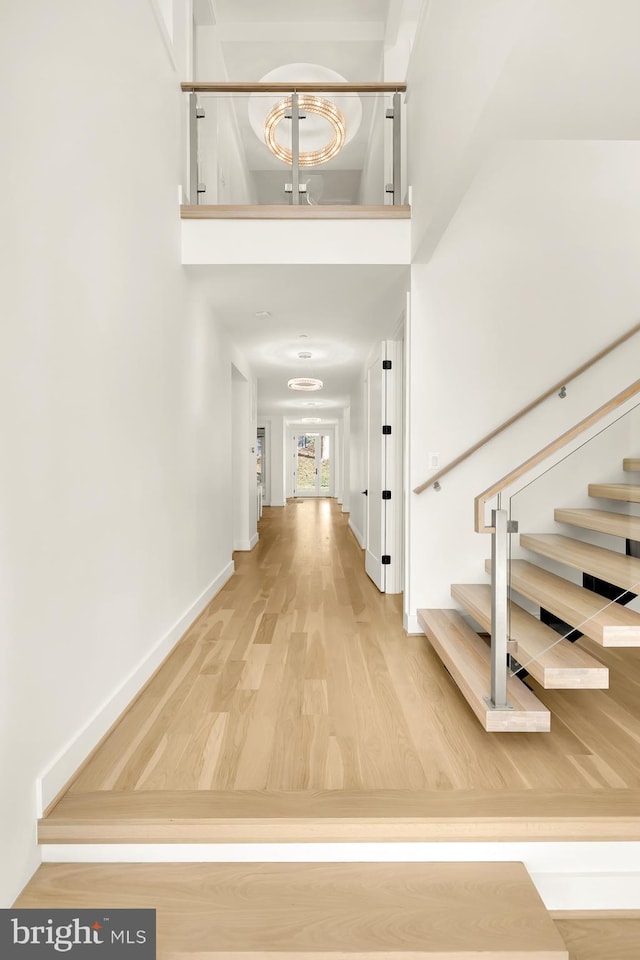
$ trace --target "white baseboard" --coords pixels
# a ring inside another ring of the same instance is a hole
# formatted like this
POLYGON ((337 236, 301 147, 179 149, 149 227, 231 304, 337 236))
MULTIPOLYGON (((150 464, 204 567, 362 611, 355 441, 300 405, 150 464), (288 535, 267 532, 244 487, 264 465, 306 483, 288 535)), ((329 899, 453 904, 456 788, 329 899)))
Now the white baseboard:
POLYGON ((361 549, 365 549, 365 543, 363 535, 360 532, 351 519, 350 519, 348 524, 351 530, 356 538, 361 549))
POLYGON ((45 809, 51 803, 83 761, 99 742, 200 613, 233 575, 234 565, 232 560, 226 566, 157 644, 130 673, 108 700, 96 712, 81 730, 65 746, 36 780, 36 800, 38 816, 42 816, 45 809))
POLYGON ((234 551, 249 552, 254 548, 257 543, 260 535, 256 532, 250 539, 238 540, 234 541, 234 551))
POLYGON ((41 846, 43 862, 75 863, 110 862, 478 862, 523 862, 548 910, 556 911, 581 910, 640 910, 640 841, 626 842, 542 842, 376 843, 308 843, 104 844, 48 844, 41 846))
POLYGON ((403 624, 405 632, 409 635, 424 635, 424 632, 418 622, 417 615, 410 615, 404 612, 403 617, 403 624))

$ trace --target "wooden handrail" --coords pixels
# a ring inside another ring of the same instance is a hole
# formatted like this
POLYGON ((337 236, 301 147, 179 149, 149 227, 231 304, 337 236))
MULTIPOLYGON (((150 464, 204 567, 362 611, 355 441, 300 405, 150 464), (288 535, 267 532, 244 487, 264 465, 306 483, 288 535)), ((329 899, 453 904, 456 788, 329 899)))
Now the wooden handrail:
POLYGON ((419 494, 436 483, 441 478, 487 443, 561 389, 619 346, 640 331, 640 322, 632 328, 551 387, 545 392, 482 438, 476 443, 414 489, 414 493, 419 494))
POLYGON ((180 84, 183 92, 208 93, 280 93, 285 94, 295 92, 310 93, 387 93, 406 92, 407 87, 406 83, 381 82, 359 83, 327 83, 293 81, 289 83, 277 82, 258 83, 250 82, 184 82, 180 84))
POLYGON ((640 393, 640 378, 618 394, 587 417, 561 435, 523 463, 476 497, 474 502, 475 522, 475 531, 482 533, 493 533, 493 527, 485 525, 485 507, 488 500, 495 496, 547 457, 578 436, 608 413, 612 411, 636 394, 640 393))
POLYGON ((298 206, 281 204, 245 205, 182 205, 180 209, 182 220, 231 219, 242 220, 406 220, 411 218, 411 208, 407 205, 372 205, 338 204, 314 205, 302 204, 298 206))

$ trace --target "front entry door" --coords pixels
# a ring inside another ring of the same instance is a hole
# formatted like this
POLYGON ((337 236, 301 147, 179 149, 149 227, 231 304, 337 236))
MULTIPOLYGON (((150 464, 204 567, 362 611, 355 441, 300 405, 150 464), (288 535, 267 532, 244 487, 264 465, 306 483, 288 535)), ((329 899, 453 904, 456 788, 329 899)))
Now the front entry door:
POLYGON ((295 477, 294 496, 300 497, 331 496, 331 473, 330 436, 319 433, 307 433, 294 436, 295 477))

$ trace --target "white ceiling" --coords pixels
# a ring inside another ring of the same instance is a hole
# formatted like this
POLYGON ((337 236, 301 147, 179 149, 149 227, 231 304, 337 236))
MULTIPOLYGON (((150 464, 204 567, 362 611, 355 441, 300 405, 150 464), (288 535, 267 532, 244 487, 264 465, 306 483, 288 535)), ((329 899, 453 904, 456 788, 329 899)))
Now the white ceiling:
MULTIPOLYGON (((258 381, 258 412, 280 414, 288 417, 317 416, 330 421, 339 418, 349 401, 349 393, 374 343, 389 334, 403 313, 408 279, 406 267, 354 266, 214 266, 188 268, 206 288, 212 307, 250 363, 258 381), (307 394, 287 390, 287 378, 304 375, 323 379, 323 391, 307 394), (310 360, 299 360, 296 354, 305 350, 314 354, 310 360), (255 316, 261 310, 272 314, 268 319, 255 316)), ((308 62, 325 65, 354 82, 382 79, 385 34, 390 7, 393 13, 399 0, 271 0, 212 0, 211 5, 229 80, 256 81, 272 69, 287 63, 308 62)), ((368 123, 362 123, 362 132, 368 133, 368 123)), ((252 147, 252 138, 247 136, 247 147, 252 147)), ((360 150, 355 142, 352 151, 360 150)))
POLYGON ((349 400, 349 393, 373 344, 388 335, 401 318, 408 286, 408 268, 404 266, 229 266, 189 267, 189 271, 206 287, 213 309, 249 362, 258 380, 259 406, 261 413, 277 413, 288 417, 321 416, 326 419, 336 419, 349 400), (323 390, 312 394, 294 393, 287 388, 287 379, 296 376, 316 377, 324 381, 323 390), (302 351, 312 352, 311 360, 299 360, 297 354, 302 351), (264 310, 272 315, 268 318, 255 316, 264 310), (318 403, 317 409, 311 409, 305 404, 318 403))
POLYGON ((241 22, 253 22, 263 20, 289 23, 293 22, 328 21, 339 23, 343 21, 385 21, 388 7, 388 0, 313 0, 269 0, 265 4, 265 0, 215 0, 214 6, 217 22, 233 20, 241 22))

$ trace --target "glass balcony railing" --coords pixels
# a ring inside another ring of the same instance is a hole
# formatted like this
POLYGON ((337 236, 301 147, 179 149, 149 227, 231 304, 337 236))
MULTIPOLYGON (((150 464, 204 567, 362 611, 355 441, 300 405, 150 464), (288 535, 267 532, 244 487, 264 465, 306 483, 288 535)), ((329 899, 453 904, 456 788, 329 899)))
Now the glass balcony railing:
POLYGON ((299 84, 294 90, 282 84, 182 84, 189 99, 189 176, 188 195, 190 204, 211 206, 240 205, 311 207, 403 206, 406 200, 403 171, 404 111, 404 84, 331 84, 325 89, 316 84, 299 84))

